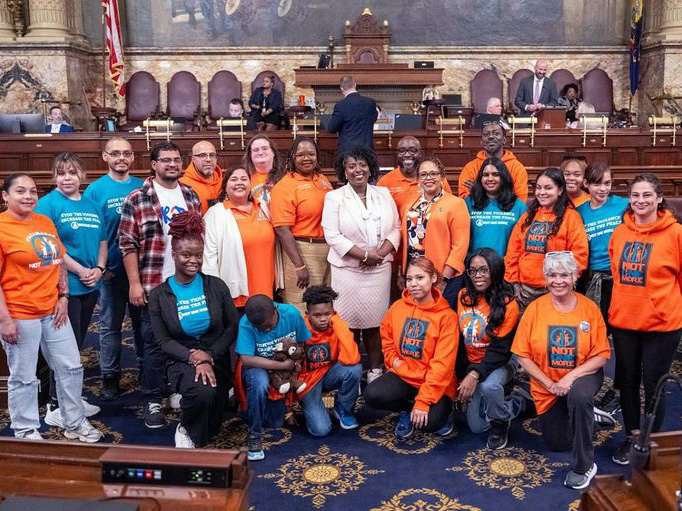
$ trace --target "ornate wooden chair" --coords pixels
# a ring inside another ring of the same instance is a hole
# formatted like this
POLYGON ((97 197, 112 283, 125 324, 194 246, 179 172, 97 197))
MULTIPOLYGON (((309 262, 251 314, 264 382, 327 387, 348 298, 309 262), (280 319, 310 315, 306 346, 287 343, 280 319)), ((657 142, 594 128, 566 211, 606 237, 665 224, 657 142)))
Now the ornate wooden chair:
POLYGON ((478 72, 470 82, 470 91, 471 103, 475 113, 485 113, 488 100, 492 97, 498 97, 502 102, 503 90, 503 83, 494 69, 485 69, 478 72))
POLYGON ((191 131, 197 129, 201 126, 200 116, 201 108, 201 85, 193 74, 187 71, 180 71, 174 74, 167 86, 167 94, 168 116, 175 120, 184 119, 185 129, 191 131))
POLYGON ((138 71, 132 75, 126 84, 126 94, 125 98, 126 106, 125 110, 126 122, 121 128, 127 130, 136 127, 141 126, 143 121, 151 117, 158 117, 160 114, 160 85, 151 74, 145 71, 138 71))

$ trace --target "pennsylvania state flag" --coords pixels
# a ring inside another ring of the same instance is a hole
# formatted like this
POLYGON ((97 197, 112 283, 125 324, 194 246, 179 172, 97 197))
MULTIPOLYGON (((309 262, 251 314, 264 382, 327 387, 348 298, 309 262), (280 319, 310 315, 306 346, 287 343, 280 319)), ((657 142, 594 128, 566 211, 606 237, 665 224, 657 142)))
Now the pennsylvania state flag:
POLYGON ((632 0, 631 4, 630 35, 629 45, 630 55, 629 65, 630 77, 630 87, 631 95, 634 95, 638 87, 641 43, 641 37, 643 25, 643 20, 644 0, 632 0))

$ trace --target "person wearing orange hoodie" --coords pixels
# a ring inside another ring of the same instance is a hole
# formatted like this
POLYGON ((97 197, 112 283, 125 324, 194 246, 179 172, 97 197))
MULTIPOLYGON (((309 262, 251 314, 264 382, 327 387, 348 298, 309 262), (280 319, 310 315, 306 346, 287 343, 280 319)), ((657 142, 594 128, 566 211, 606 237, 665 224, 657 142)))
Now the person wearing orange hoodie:
MULTIPOLYGON (((619 383, 622 412, 627 438, 611 458, 616 464, 628 465, 633 430, 640 429, 640 384, 644 385, 645 411, 650 412, 657 383, 661 376, 670 371, 682 333, 682 225, 666 203, 658 177, 647 172, 637 176, 630 185, 629 204, 623 216, 623 222, 613 232, 609 246, 613 285, 612 298, 609 310, 609 322, 612 327, 616 362, 616 378, 619 383)), ((659 405, 655 411, 654 432, 660 429, 665 414, 664 395, 662 393, 659 405)))
POLYGON ((217 202, 217 198, 221 191, 222 179, 222 170, 217 164, 217 153, 213 144, 207 141, 200 141, 193 146, 192 151, 192 156, 190 165, 186 168, 183 176, 179 181, 189 186, 196 192, 200 199, 202 214, 205 214, 210 207, 217 202))
POLYGON ((306 305, 306 325, 313 336, 305 342, 305 365, 297 378, 306 383, 305 390, 298 394, 306 420, 306 427, 311 435, 321 437, 326 436, 331 430, 331 422, 322 399, 322 393, 337 390, 332 414, 337 418, 342 429, 355 429, 359 425, 353 413, 358 394, 359 384, 362 374, 361 358, 353 334, 346 324, 334 310, 333 303, 339 296, 331 287, 320 285, 308 287, 303 295, 303 300, 306 305))
POLYGON ((538 177, 535 188, 535 196, 530 203, 527 212, 523 214, 514 228, 510 237, 505 258, 505 280, 513 284, 517 301, 522 311, 535 299, 546 293, 545 280, 542 270, 542 263, 546 253, 558 251, 571 251, 578 263, 579 273, 586 269, 588 261, 588 239, 580 216, 571 202, 566 191, 566 184, 563 174, 558 168, 551 167, 544 170, 538 177))
POLYGON ((528 178, 526 168, 511 151, 504 149, 504 145, 506 141, 506 132, 500 124, 495 122, 491 122, 483 125, 481 133, 481 142, 483 149, 477 153, 476 159, 470 161, 463 167, 458 180, 458 194, 463 200, 467 197, 475 183, 479 170, 486 159, 494 157, 501 159, 511 174, 515 195, 524 202, 528 199, 528 178))
POLYGON ((455 395, 455 361, 459 340, 458 318, 438 289, 440 275, 433 262, 423 256, 411 261, 406 272, 406 287, 401 298, 390 307, 381 325, 381 333, 384 357, 387 371, 367 386, 363 394, 365 402, 371 407, 400 413, 394 432, 398 438, 405 439, 412 435, 415 428, 445 436, 449 435, 453 429, 452 405, 455 395))

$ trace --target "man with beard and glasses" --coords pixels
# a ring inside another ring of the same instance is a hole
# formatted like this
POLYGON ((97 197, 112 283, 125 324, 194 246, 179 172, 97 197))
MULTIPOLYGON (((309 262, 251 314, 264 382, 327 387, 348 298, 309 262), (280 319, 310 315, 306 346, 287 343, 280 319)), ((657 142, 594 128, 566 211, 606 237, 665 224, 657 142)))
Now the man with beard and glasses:
POLYGON ((488 123, 483 126, 481 133, 481 140, 482 150, 478 152, 477 157, 464 166, 459 177, 458 186, 458 195, 462 198, 466 198, 476 181, 480 168, 486 159, 495 157, 501 159, 509 171, 513 182, 515 195, 524 202, 528 197, 528 180, 526 168, 511 151, 504 149, 506 141, 506 133, 503 127, 498 123, 488 123))
POLYGON ((212 205, 216 203, 222 187, 222 170, 217 163, 218 156, 214 145, 208 141, 200 141, 195 144, 192 149, 192 153, 191 162, 185 170, 184 175, 179 181, 189 186, 196 192, 200 199, 201 203, 202 214, 205 214, 212 205))

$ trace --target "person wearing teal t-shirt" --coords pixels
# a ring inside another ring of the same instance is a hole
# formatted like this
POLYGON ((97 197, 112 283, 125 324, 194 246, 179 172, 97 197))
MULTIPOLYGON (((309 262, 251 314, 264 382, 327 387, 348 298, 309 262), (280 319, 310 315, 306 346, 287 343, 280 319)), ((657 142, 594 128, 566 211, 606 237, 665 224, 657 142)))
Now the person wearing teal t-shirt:
POLYGON ((505 257, 508 241, 514 227, 521 216, 526 210, 526 204, 515 196, 513 181, 510 174, 504 162, 495 156, 484 160, 470 193, 465 200, 471 219, 471 233, 468 253, 470 254, 481 248, 492 248, 501 258, 505 257))
MULTIPOLYGON (((68 273, 69 286, 68 307, 68 314, 80 352, 89 327, 97 300, 107 258, 107 243, 100 211, 95 203, 80 193, 81 182, 85 180, 84 166, 79 157, 73 153, 66 152, 58 155, 54 160, 52 170, 57 188, 40 199, 35 212, 48 216, 55 225, 59 236, 67 251, 64 258, 68 273)), ((61 412, 58 407, 56 383, 52 371, 50 377, 50 401, 47 406, 45 423, 58 427, 63 427, 61 412)), ((86 416, 91 416, 99 412, 99 407, 87 404, 86 409, 86 416)))
POLYGON ((101 398, 105 400, 115 399, 119 393, 121 340, 122 336, 122 325, 127 306, 132 325, 134 343, 139 364, 142 357, 141 310, 129 303, 129 287, 118 244, 118 231, 121 215, 121 207, 127 195, 142 185, 143 180, 128 174, 135 158, 129 141, 116 136, 108 141, 102 154, 103 159, 108 166, 108 173, 90 184, 83 195, 94 201, 101 209, 108 245, 107 269, 100 292, 99 338, 100 344, 100 369, 103 377, 101 398))

